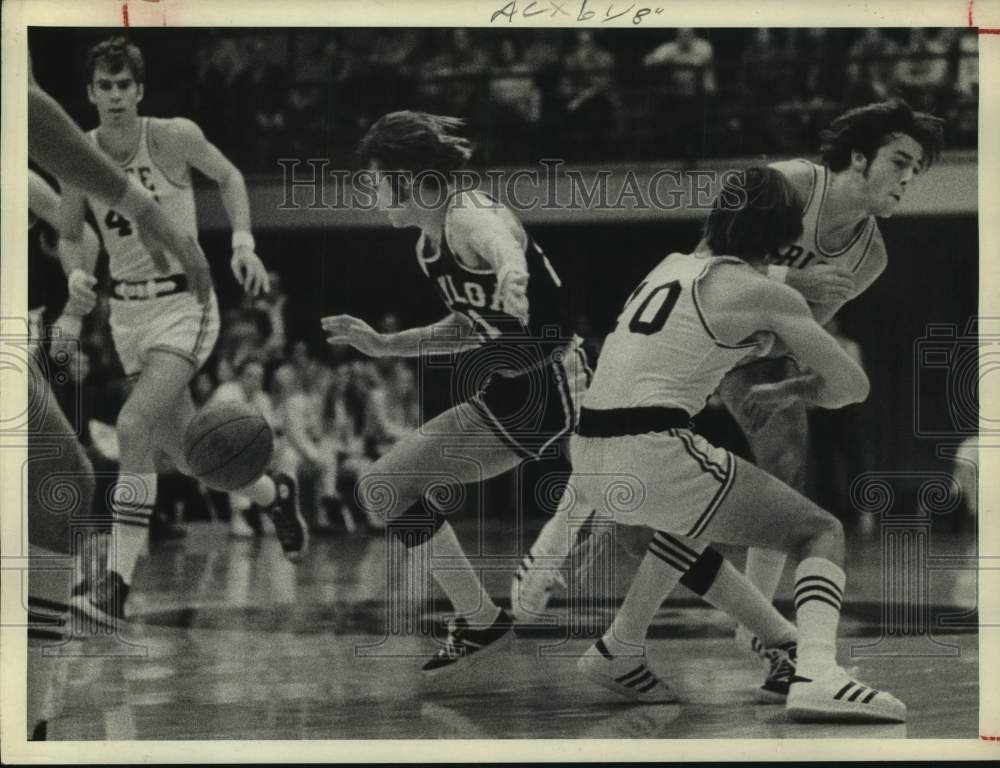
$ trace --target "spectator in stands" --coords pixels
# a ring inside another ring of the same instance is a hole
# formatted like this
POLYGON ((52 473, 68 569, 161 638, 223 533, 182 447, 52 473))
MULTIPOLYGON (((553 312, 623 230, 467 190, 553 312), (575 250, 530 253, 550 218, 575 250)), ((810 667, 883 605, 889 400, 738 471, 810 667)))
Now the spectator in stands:
POLYGON ((788 88, 778 109, 784 118, 779 146, 810 147, 821 129, 839 109, 840 101, 844 88, 843 77, 844 69, 842 47, 837 45, 827 28, 787 29, 788 39, 786 47, 785 65, 789 71, 788 88))
POLYGON ((278 147, 283 145, 286 136, 288 80, 285 68, 278 63, 264 40, 256 35, 245 39, 244 44, 249 65, 238 77, 236 85, 241 105, 250 112, 250 125, 240 125, 238 130, 251 136, 251 149, 255 164, 270 163, 277 155, 278 147))
POLYGON ((592 30, 582 29, 575 32, 575 45, 563 60, 563 76, 560 87, 563 104, 564 136, 568 141, 570 153, 576 152, 579 157, 592 157, 596 152, 606 156, 612 152, 621 130, 622 106, 615 88, 614 72, 615 60, 612 54, 597 45, 592 30))
POLYGON ((922 28, 911 28, 907 43, 899 52, 901 57, 895 68, 895 90, 916 109, 925 112, 935 112, 938 105, 947 88, 948 68, 947 51, 945 45, 922 28))
POLYGON ((643 59, 643 66, 657 76, 658 94, 653 100, 653 125, 663 147, 675 151, 679 150, 685 158, 692 159, 702 151, 706 125, 711 124, 714 118, 711 114, 717 89, 713 47, 708 40, 697 37, 693 29, 683 28, 677 30, 675 39, 656 48, 643 59))
POLYGON ((744 47, 741 58, 742 117, 740 121, 740 133, 745 146, 738 148, 744 152, 758 152, 768 151, 779 145, 776 105, 788 92, 788 69, 785 59, 787 52, 780 47, 774 31, 769 28, 758 28, 752 32, 744 47))
POLYGON ((525 60, 517 38, 510 36, 501 39, 497 52, 490 85, 491 115, 490 123, 495 141, 487 150, 487 156, 492 159, 508 160, 529 159, 536 144, 541 117, 541 91, 535 82, 532 68, 525 60))
POLYGON ((209 140, 223 149, 228 157, 241 167, 249 162, 256 164, 247 141, 249 133, 247 126, 250 116, 248 108, 243 101, 238 86, 249 63, 243 50, 234 37, 226 36, 215 39, 199 52, 201 63, 199 69, 196 102, 199 123, 209 140))
POLYGON ((323 428, 321 447, 325 463, 320 488, 317 531, 322 533, 346 530, 350 532, 371 527, 364 512, 355 508, 353 502, 353 486, 361 472, 372 462, 364 456, 364 441, 357 418, 351 413, 346 396, 349 371, 347 365, 340 365, 335 369, 322 404, 323 428))
POLYGON ((978 35, 975 29, 963 30, 954 45, 955 49, 954 77, 951 98, 951 114, 948 122, 952 132, 974 147, 978 129, 979 63, 978 52, 978 35))
POLYGON ((448 31, 445 45, 421 67, 420 94, 433 106, 428 109, 456 116, 475 122, 479 115, 478 96, 483 92, 490 62, 487 55, 480 46, 474 44, 469 29, 459 28, 448 31))
POLYGON ((848 48, 847 87, 844 97, 847 106, 855 106, 885 99, 888 95, 899 50, 898 45, 884 34, 879 28, 869 28, 848 48))

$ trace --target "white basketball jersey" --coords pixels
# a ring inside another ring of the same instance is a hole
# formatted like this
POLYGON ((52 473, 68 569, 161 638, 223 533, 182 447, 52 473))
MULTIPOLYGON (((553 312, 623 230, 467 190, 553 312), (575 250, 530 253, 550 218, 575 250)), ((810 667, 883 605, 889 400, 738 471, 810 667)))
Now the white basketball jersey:
POLYGON ((737 258, 672 254, 662 261, 643 281, 628 300, 615 329, 606 338, 593 380, 584 397, 583 407, 596 410, 648 406, 667 406, 683 409, 693 416, 701 410, 726 373, 749 355, 767 352, 757 340, 737 345, 724 344, 715 336, 699 306, 698 284, 713 266, 726 262, 747 265, 737 258))
POLYGON ((803 231, 798 240, 780 249, 770 257, 769 263, 794 268, 806 268, 820 264, 832 264, 856 272, 869 253, 871 244, 878 229, 875 217, 871 215, 859 225, 855 233, 847 244, 835 251, 824 249, 820 243, 819 232, 830 185, 830 176, 828 169, 805 160, 797 160, 810 168, 813 175, 813 184, 802 215, 803 231))
MULTIPOLYGON (((143 280, 163 275, 184 272, 173 254, 166 254, 170 267, 168 273, 161 273, 155 267, 151 256, 142 241, 136 224, 98 199, 88 195, 88 203, 95 216, 110 262, 110 270, 113 280, 143 280)), ((135 177, 153 198, 163 207, 167 217, 185 232, 197 237, 196 210, 193 190, 189 179, 171 179, 166 175, 153 158, 149 145, 149 117, 142 117, 140 121, 140 136, 134 156, 120 165, 125 172, 135 177)), ((97 129, 87 134, 97 144, 97 129)))

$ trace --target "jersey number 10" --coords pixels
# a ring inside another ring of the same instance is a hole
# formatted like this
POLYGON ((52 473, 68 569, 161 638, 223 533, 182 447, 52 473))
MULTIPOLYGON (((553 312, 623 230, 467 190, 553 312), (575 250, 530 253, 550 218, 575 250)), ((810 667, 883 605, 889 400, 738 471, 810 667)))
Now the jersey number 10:
MULTIPOLYGON (((663 328, 679 297, 681 290, 681 284, 675 280, 655 287, 649 292, 633 314, 628 326, 630 332, 648 335, 658 332, 663 328)), ((643 282, 636 289, 629 298, 618 320, 619 325, 631 307, 647 286, 648 282, 643 282)))

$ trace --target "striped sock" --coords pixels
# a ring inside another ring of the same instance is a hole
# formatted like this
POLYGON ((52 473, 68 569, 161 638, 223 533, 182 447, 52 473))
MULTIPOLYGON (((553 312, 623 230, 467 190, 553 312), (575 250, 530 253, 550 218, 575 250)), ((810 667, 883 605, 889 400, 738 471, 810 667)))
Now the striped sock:
POLYGON ((613 655, 636 655, 643 646, 648 629, 661 605, 695 563, 707 545, 697 541, 657 531, 654 536, 635 576, 628 592, 611 626, 602 638, 606 646, 613 655))
POLYGON ((799 638, 798 645, 798 673, 806 678, 820 676, 836 664, 836 633, 843 601, 843 592, 846 580, 843 570, 831 561, 820 557, 809 557, 800 562, 795 572, 795 583, 794 594, 799 638))
POLYGON ((142 474, 122 472, 119 476, 113 493, 112 510, 114 519, 112 531, 113 552, 109 556, 111 566, 109 570, 115 571, 121 575, 126 584, 131 583, 137 561, 147 544, 149 524, 155 506, 157 487, 157 477, 156 473, 142 474))

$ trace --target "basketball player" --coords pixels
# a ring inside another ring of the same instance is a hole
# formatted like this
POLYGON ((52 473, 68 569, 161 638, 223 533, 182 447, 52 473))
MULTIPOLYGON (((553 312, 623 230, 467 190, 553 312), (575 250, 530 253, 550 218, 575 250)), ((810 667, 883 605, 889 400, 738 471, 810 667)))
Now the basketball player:
MULTIPOLYGON (((107 159, 82 133, 55 100, 35 84, 29 60, 28 154, 49 172, 90 192, 127 214, 142 225, 146 239, 174 251, 189 278, 193 293, 210 284, 207 264, 196 240, 183 232, 164 215, 137 183, 107 159)), ((70 529, 45 516, 49 510, 42 492, 42 481, 56 473, 73 488, 80 507, 67 513, 88 517, 94 490, 93 468, 50 390, 33 356, 28 357, 28 449, 29 465, 28 482, 29 542, 32 556, 69 551, 70 529)), ((29 601, 28 617, 29 665, 27 722, 31 740, 45 740, 50 719, 58 712, 60 701, 58 675, 66 670, 59 658, 44 655, 45 648, 69 642, 69 584, 64 574, 30 566, 29 571, 29 601)), ((58 229, 56 193, 39 178, 29 176, 29 210, 58 229)), ((70 289, 70 300, 61 317, 90 311, 96 298, 87 282, 70 289)), ((96 236, 86 228, 80 252, 85 259, 93 258, 96 236)))
POLYGON ((441 486, 480 481, 500 474, 541 455, 572 430, 575 419, 575 392, 584 387, 589 372, 564 310, 560 280, 541 249, 507 208, 478 192, 458 190, 452 174, 464 165, 472 153, 469 141, 454 134, 462 120, 408 111, 387 114, 374 123, 358 147, 361 159, 376 175, 378 202, 394 227, 419 227, 416 254, 421 269, 431 281, 450 314, 432 326, 380 334, 362 320, 343 314, 322 319, 330 344, 348 343, 369 356, 417 356, 446 350, 471 349, 453 372, 459 400, 469 397, 401 439, 362 475, 358 493, 373 508, 377 494, 389 500, 381 509, 391 535, 397 536, 413 555, 430 564, 430 555, 447 560, 448 567, 432 571, 456 611, 444 646, 422 668, 432 676, 456 669, 466 657, 480 658, 513 638, 511 619, 487 594, 436 501, 441 486))
MULTIPOLYGON (((904 101, 892 100, 854 109, 836 118, 822 136, 823 166, 799 159, 772 164, 792 185, 804 228, 798 239, 775 250, 769 259, 768 276, 797 290, 809 303, 817 322, 824 326, 847 301, 860 295, 876 280, 886 266, 886 251, 875 219, 891 216, 911 183, 938 155, 943 139, 940 119, 913 111, 904 101)), ((761 405, 766 392, 780 391, 781 383, 800 372, 794 357, 779 353, 735 368, 722 381, 718 393, 743 429, 759 467, 801 492, 804 488, 807 451, 806 403, 797 399, 778 399, 761 405), (756 404, 753 415, 743 406, 753 391, 756 404)), ((522 603, 528 611, 541 612, 557 571, 532 568, 532 564, 554 556, 556 562, 567 555, 570 537, 564 511, 549 521, 522 567, 522 603)), ((665 545, 657 533, 629 594, 646 596, 641 600, 627 599, 619 611, 633 626, 647 627, 679 577, 657 558, 665 545)), ((764 701, 780 700, 786 694, 789 669, 785 654, 771 652, 741 626, 736 638, 740 648, 769 660, 770 672, 758 695, 764 701)), ((787 554, 772 548, 753 547, 748 552, 746 576, 771 600, 781 577, 787 554)))
MULTIPOLYGON (((119 476, 112 499, 114 559, 94 582, 78 584, 79 603, 121 620, 138 556, 147 543, 149 521, 156 501, 156 476, 152 445, 167 455, 181 473, 191 474, 181 447, 183 434, 195 411, 187 385, 212 351, 220 327, 216 295, 209 289, 198 303, 186 293, 186 279, 172 252, 158 253, 145 245, 134 222, 101 200, 69 188, 63 198, 63 232, 70 250, 78 239, 87 204, 93 211, 110 258, 112 281, 111 328, 116 350, 133 388, 118 417, 117 428, 121 454, 119 476)), ((141 118, 137 111, 144 92, 144 62, 140 49, 117 36, 93 46, 87 58, 88 98, 98 111, 99 125, 88 136, 138 181, 171 218, 192 237, 197 237, 191 170, 196 169, 217 182, 234 231, 231 269, 248 294, 267 289, 267 273, 253 250, 248 198, 242 175, 204 136, 198 126, 186 119, 141 118)), ((285 475, 265 475, 240 492, 269 511, 288 559, 299 560, 306 545, 305 527, 297 508, 294 481, 285 475)))
MULTIPOLYGON (((604 345, 592 386, 584 396, 578 431, 571 441, 574 472, 569 484, 596 503, 597 511, 625 524, 647 526, 663 534, 666 546, 654 550, 687 586, 763 634, 762 641, 772 647, 793 642, 796 634, 770 603, 706 542, 775 547, 796 557, 795 587, 798 657, 785 708, 794 719, 905 720, 906 707, 894 697, 853 680, 836 662, 836 633, 845 584, 843 530, 838 520, 774 477, 691 432, 690 417, 701 408, 727 372, 751 356, 766 354, 777 335, 810 371, 751 394, 747 410, 774 409, 795 398, 833 409, 866 399, 870 386, 863 370, 816 321, 800 293, 763 275, 766 255, 796 239, 803 229, 791 184, 774 168, 752 168, 726 182, 706 224, 706 239, 693 254, 670 254, 636 288, 604 345)), ((635 664, 636 645, 622 638, 619 616, 603 637, 582 656, 577 666, 586 676, 626 696, 637 698, 663 684, 644 663, 635 664)))

